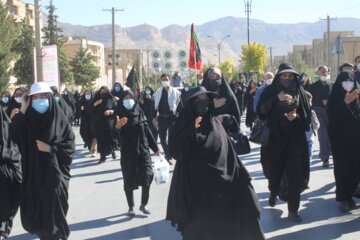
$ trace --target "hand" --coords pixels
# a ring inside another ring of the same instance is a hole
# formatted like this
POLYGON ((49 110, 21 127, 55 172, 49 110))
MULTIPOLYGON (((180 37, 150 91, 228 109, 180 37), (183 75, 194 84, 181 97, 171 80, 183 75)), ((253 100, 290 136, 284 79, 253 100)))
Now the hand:
POLYGON ((195 129, 199 128, 201 125, 200 124, 202 120, 202 117, 200 116, 196 118, 195 121, 195 129))
POLYGON ((151 99, 153 97, 150 95, 146 95, 144 96, 148 99, 151 99))
POLYGON ((84 106, 81 106, 81 111, 84 111, 84 106))
POLYGON ((113 115, 114 111, 112 110, 107 110, 104 112, 105 116, 108 116, 113 115))
POLYGON ((102 99, 97 99, 99 100, 95 101, 93 105, 95 106, 93 107, 95 107, 102 103, 102 99))
POLYGON ((126 124, 128 120, 126 117, 119 118, 119 116, 116 116, 116 124, 115 128, 118 129, 122 128, 125 124, 126 126, 126 124))
POLYGON ((327 101, 329 100, 322 100, 323 105, 326 106, 327 105, 327 101))
POLYGON ((296 119, 298 115, 297 116, 296 110, 294 110, 288 113, 285 113, 284 115, 290 122, 296 119))
POLYGON ((222 115, 219 115, 215 117, 220 123, 223 123, 223 119, 224 119, 222 115))
POLYGON ((14 108, 11 112, 10 117, 11 121, 15 115, 21 111, 17 108, 14 108))
POLYGON ((156 153, 155 152, 156 156, 160 156, 161 154, 160 150, 159 149, 156 153))
POLYGON ((25 113, 27 109, 29 106, 30 100, 28 94, 30 93, 25 93, 24 95, 23 93, 22 99, 20 111, 24 113, 25 113))
POLYGON ((281 91, 277 96, 280 102, 281 101, 289 102, 294 99, 293 98, 291 95, 290 95, 283 92, 285 91, 281 91))
POLYGON ((119 98, 116 96, 112 97, 117 101, 119 101, 119 98))
POLYGON ((47 144, 39 140, 36 140, 36 143, 39 151, 43 152, 47 152, 50 153, 51 149, 50 145, 47 144))
POLYGON ((155 127, 158 123, 158 120, 155 116, 155 118, 153 118, 152 122, 155 127))
POLYGON ((217 108, 221 107, 221 106, 225 105, 225 104, 227 100, 227 99, 223 97, 224 98, 217 98, 213 100, 214 102, 214 107, 217 108))
POLYGON ((347 92, 345 95, 345 99, 344 100, 347 105, 351 103, 356 99, 359 97, 359 93, 360 91, 357 89, 352 90, 351 92, 347 92))

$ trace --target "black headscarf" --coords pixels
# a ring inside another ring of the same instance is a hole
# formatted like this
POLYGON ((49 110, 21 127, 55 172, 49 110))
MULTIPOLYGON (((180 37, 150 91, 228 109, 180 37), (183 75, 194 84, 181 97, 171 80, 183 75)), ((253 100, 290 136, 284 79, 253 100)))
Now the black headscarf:
MULTIPOLYGON (((345 81, 349 80, 353 82, 354 82, 354 86, 352 90, 356 89, 360 90, 360 85, 358 81, 357 83, 354 73, 345 71, 346 72, 341 72, 338 76, 333 86, 332 87, 328 101, 327 108, 328 113, 331 118, 336 115, 335 107, 340 103, 343 103, 345 98, 346 91, 342 86, 342 82, 345 81)), ((358 98, 348 105, 349 113, 350 114, 355 118, 360 119, 360 99, 358 98)))
MULTIPOLYGON (((1 135, 0 142, 0 189, 1 194, 0 201, 0 224, 11 220, 15 215, 17 211, 19 204, 20 190, 20 186, 22 179, 20 161, 21 156, 19 150, 17 146, 10 138, 9 134, 9 130, 10 120, 6 113, 0 107, 0 122, 1 126, 0 131, 1 135)), ((5 229, 5 234, 9 234, 11 229, 7 229, 5 229)), ((8 224, 10 228, 11 228, 11 224, 8 224)))
POLYGON ((311 109, 307 98, 306 93, 301 84, 298 78, 298 74, 294 74, 294 78, 290 86, 285 89, 280 80, 281 73, 275 75, 272 84, 266 87, 262 95, 261 95, 257 109, 257 112, 260 118, 264 119, 266 118, 270 131, 274 134, 278 136, 282 135, 283 130, 278 120, 284 118, 284 113, 288 113, 296 109, 300 117, 298 121, 299 121, 300 127, 306 131, 308 131, 310 127, 311 119, 311 109), (272 100, 278 102, 277 96, 282 90, 287 94, 291 95, 294 99, 291 104, 283 103, 279 102, 277 110, 271 110, 266 116, 261 113, 261 109, 267 101, 272 100))
POLYGON ((9 104, 11 97, 11 96, 10 92, 6 91, 4 91, 3 93, 2 91, 0 102, 0 106, 3 107, 7 107, 9 104), (4 97, 4 95, 8 96, 9 99, 7 103, 6 103, 2 101, 2 97, 4 97))
POLYGON ((57 87, 56 86, 52 86, 50 87, 53 93, 54 97, 59 97, 59 102, 57 102, 64 113, 65 115, 68 119, 70 123, 73 121, 74 117, 72 110, 63 97, 58 91, 57 87))
POLYGON ((70 178, 70 165, 72 161, 72 155, 75 150, 75 136, 71 128, 70 123, 51 93, 47 93, 46 96, 49 101, 49 110, 42 114, 38 113, 32 106, 32 97, 30 97, 30 104, 24 115, 20 113, 15 117, 11 128, 13 137, 18 143, 22 157, 23 181, 20 203, 21 209, 21 217, 23 226, 27 231, 40 237, 48 237, 58 233, 64 240, 69 236, 69 228, 66 220, 66 216, 68 208, 68 186, 70 178), (51 146, 51 153, 40 152, 37 147, 36 140, 43 141, 51 146))
MULTIPOLYGON (((227 101, 225 105, 217 109, 213 109, 213 113, 216 117, 216 115, 228 114, 234 117, 237 122, 238 125, 240 125, 241 117, 238 103, 236 97, 228 84, 222 76, 221 78, 221 84, 217 92, 218 92, 220 98, 223 97, 227 99, 227 101)), ((209 73, 210 69, 208 69, 204 74, 204 76, 203 81, 201 85, 205 87, 208 91, 213 91, 210 86, 209 81, 210 81, 209 77, 209 73)))
POLYGON ((111 91, 112 96, 118 97, 119 99, 121 98, 121 94, 122 94, 124 90, 124 86, 119 82, 116 82, 116 84, 115 82, 111 91), (120 91, 118 92, 115 91, 115 87, 117 86, 120 86, 120 91))
POLYGON ((8 105, 8 109, 6 111, 7 115, 10 117, 12 111, 16 108, 20 109, 21 107, 21 103, 18 103, 15 99, 15 94, 20 91, 21 93, 22 91, 22 95, 27 92, 27 89, 26 89, 22 87, 18 87, 20 88, 16 88, 13 95, 10 99, 8 105))
MULTIPOLYGON (((218 196, 223 196, 227 199, 233 199, 234 209, 237 202, 240 198, 247 199, 241 204, 250 211, 238 217, 236 221, 248 220, 248 222, 252 222, 250 219, 259 217, 259 207, 256 199, 253 199, 248 187, 252 188, 250 182, 250 178, 248 173, 237 156, 221 123, 213 117, 213 108, 210 103, 208 114, 204 115, 201 124, 201 128, 195 129, 194 123, 197 116, 195 109, 195 101, 196 97, 190 97, 179 117, 176 121, 170 133, 169 140, 169 150, 172 156, 177 160, 172 179, 168 200, 167 214, 166 219, 171 221, 173 225, 178 225, 178 230, 182 231, 185 226, 191 219, 191 212, 194 207, 199 205, 199 197, 209 199, 205 203, 204 209, 215 202, 218 196)), ((220 223, 215 227, 225 230, 229 226, 220 226, 227 223, 220 223)), ((191 90, 193 95, 200 91, 198 87, 191 90)), ((246 226, 240 224, 238 230, 243 231, 246 226)), ((213 220, 210 212, 209 214, 209 223, 213 220)), ((212 97, 208 95, 211 103, 212 97)), ((232 239, 238 239, 234 235, 232 239)), ((208 224, 205 220, 204 225, 208 224)), ((212 206, 216 208, 220 206, 212 206)))

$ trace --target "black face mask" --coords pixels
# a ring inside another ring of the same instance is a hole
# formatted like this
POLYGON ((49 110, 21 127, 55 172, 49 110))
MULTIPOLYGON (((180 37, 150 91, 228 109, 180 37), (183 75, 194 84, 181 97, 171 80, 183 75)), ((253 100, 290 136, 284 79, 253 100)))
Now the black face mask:
POLYGON ((218 79, 214 80, 209 80, 209 87, 211 91, 218 91, 221 85, 222 84, 221 79, 218 79))
POLYGON ((106 98, 107 97, 107 93, 102 93, 100 94, 101 98, 106 98))
POLYGON ((285 80, 281 79, 280 78, 280 82, 285 89, 289 88, 292 84, 294 80, 294 79, 285 80))
POLYGON ((208 113, 209 109, 209 100, 198 100, 200 101, 195 101, 195 111, 198 117, 199 116, 204 116, 208 113))

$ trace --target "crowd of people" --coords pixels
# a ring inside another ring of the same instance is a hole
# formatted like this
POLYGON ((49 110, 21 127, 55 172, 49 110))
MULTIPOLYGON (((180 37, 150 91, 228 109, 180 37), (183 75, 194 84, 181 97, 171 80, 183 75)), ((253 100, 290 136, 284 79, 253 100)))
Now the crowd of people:
POLYGON ((104 163, 109 155, 116 160, 116 151, 121 151, 120 163, 124 181, 124 190, 128 205, 128 216, 135 216, 135 203, 133 191, 142 187, 140 210, 143 214, 152 214, 147 206, 150 198, 150 188, 154 177, 150 149, 156 156, 162 154, 157 143, 158 138, 166 160, 175 166, 169 193, 166 218, 180 231, 184 240, 201 239, 265 239, 260 224, 260 206, 251 183, 251 178, 234 149, 228 135, 240 131, 241 116, 245 113, 245 125, 251 132, 258 120, 265 121, 269 131, 268 142, 261 146, 260 159, 269 189, 269 206, 275 207, 278 197, 288 203, 288 220, 300 223, 299 210, 302 192, 308 188, 313 139, 316 134, 320 144, 319 156, 325 169, 330 166, 329 159, 332 154, 336 187, 336 198, 342 211, 349 211, 357 205, 352 197, 360 197, 360 160, 356 152, 356 139, 360 132, 360 56, 355 59, 355 66, 349 63, 341 66, 340 73, 333 82, 328 67, 320 65, 316 71, 318 78, 313 84, 306 73, 299 74, 291 65, 282 63, 274 73, 266 72, 260 85, 254 80, 247 81, 242 73, 239 79, 228 83, 219 68, 211 67, 206 72, 197 74, 195 84, 184 83, 177 74, 171 78, 167 73, 160 76, 161 85, 157 90, 148 85, 140 92, 134 92, 121 83, 115 83, 111 91, 106 85, 94 92, 90 90, 72 93, 66 88, 61 92, 55 87, 42 82, 33 84, 29 90, 19 87, 11 94, 7 91, 2 93, 0 115, 2 137, 0 141, 1 150, 0 161, 0 237, 7 238, 10 234, 13 219, 20 207, 21 223, 25 230, 43 239, 67 239, 70 233, 66 218, 68 207, 68 192, 70 177, 70 168, 75 150, 75 137, 72 126, 80 124, 80 135, 86 147, 94 158, 99 153, 98 165, 104 163))

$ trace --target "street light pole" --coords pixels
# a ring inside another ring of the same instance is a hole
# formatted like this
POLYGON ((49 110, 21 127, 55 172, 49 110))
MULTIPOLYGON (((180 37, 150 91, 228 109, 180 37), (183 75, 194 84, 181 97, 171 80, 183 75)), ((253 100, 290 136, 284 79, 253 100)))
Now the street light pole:
POLYGON ((247 42, 249 46, 250 42, 250 34, 249 19, 249 15, 251 12, 251 8, 252 0, 250 0, 250 3, 249 0, 246 0, 246 3, 245 0, 244 0, 245 6, 245 12, 247 15, 247 42))
MULTIPOLYGON (((217 46, 218 48, 218 63, 220 67, 221 57, 221 48, 222 42, 225 38, 230 37, 231 37, 231 35, 227 35, 223 37, 222 37, 220 41, 219 41, 217 46)), ((206 36, 210 38, 214 36, 208 35, 206 36)))
POLYGON ((36 61, 35 66, 36 78, 33 79, 38 82, 42 82, 43 81, 42 59, 41 42, 41 38, 40 19, 40 10, 39 1, 41 0, 35 0, 34 4, 35 8, 35 43, 36 61))

